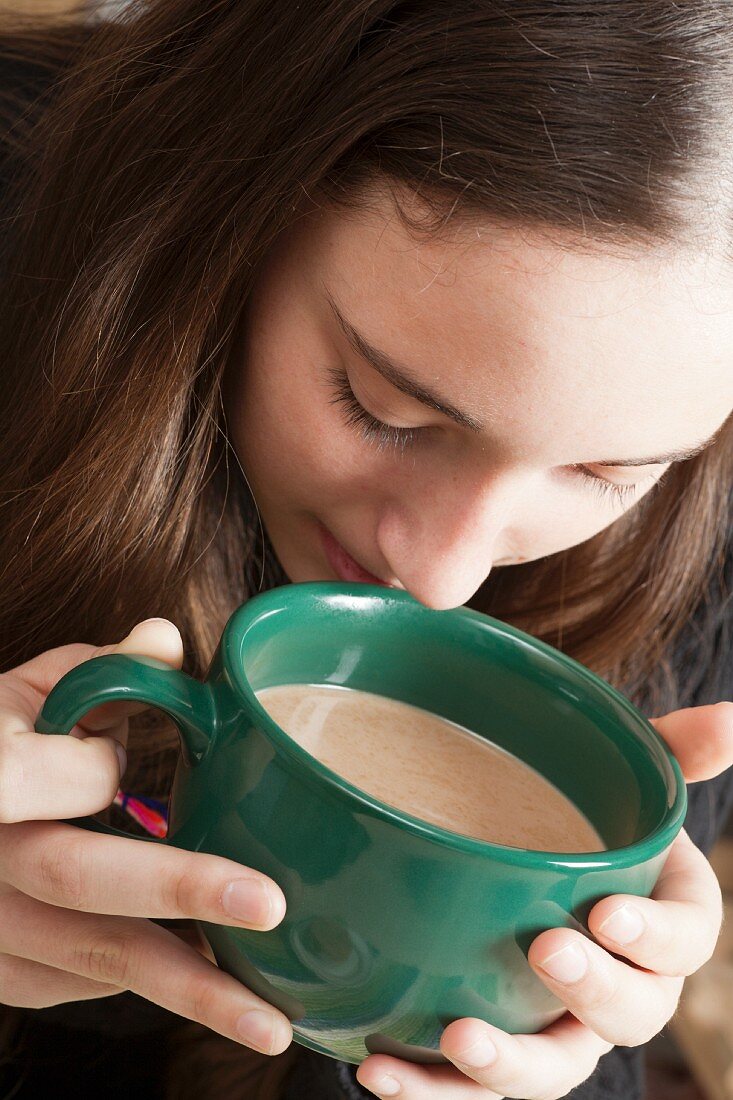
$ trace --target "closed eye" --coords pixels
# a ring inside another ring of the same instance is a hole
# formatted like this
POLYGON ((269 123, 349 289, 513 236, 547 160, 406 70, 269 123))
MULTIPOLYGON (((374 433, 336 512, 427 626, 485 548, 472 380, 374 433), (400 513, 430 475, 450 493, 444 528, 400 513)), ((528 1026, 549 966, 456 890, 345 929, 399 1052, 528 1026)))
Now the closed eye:
POLYGON ((334 395, 330 403, 343 405, 346 409, 345 422, 358 430, 364 441, 377 446, 378 452, 390 447, 403 451, 417 442, 419 434, 427 429, 414 427, 406 428, 390 425, 376 418, 363 407, 356 397, 350 385, 347 374, 341 368, 330 368, 327 372, 331 379, 334 395))
MULTIPOLYGON (((361 437, 380 452, 391 447, 403 453, 409 447, 414 447, 429 428, 412 427, 406 428, 388 424, 377 418, 362 406, 353 392, 346 372, 341 368, 329 368, 327 372, 333 391, 332 404, 341 404, 345 409, 345 422, 356 430, 361 437)), ((636 484, 622 485, 611 481, 595 473, 588 466, 576 465, 569 468, 582 477, 583 482, 604 499, 610 499, 616 503, 625 504, 634 498, 646 478, 636 484)))

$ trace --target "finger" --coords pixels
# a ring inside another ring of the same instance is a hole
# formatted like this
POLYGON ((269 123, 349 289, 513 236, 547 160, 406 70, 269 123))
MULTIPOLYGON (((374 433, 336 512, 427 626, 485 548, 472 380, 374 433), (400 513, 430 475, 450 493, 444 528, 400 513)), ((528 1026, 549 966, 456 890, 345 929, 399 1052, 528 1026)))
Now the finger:
POLYGON ((733 764, 733 702, 724 701, 718 703, 675 711, 661 718, 652 719, 651 723, 667 743, 679 763, 685 779, 689 783, 713 778, 733 764))
POLYGON ((684 979, 652 973, 615 958, 604 949, 582 934, 566 928, 558 928, 544 932, 533 941, 528 953, 528 961, 543 982, 581 1022, 612 1045, 636 1046, 647 1042, 662 1029, 675 1012, 684 979))
POLYGON ((78 817, 99 812, 112 804, 118 789, 124 764, 124 748, 112 737, 89 734, 86 738, 66 736, 51 736, 30 731, 18 731, 9 737, 0 730, 0 823, 10 824, 34 820, 53 820, 78 817))
MULTIPOLYGON (((2 700, 2 717, 1 732, 26 732, 34 729, 35 719, 49 693, 65 674, 87 660, 112 653, 138 654, 163 660, 179 670, 183 660, 183 647, 180 634, 175 625, 167 620, 150 619, 136 624, 127 636, 118 643, 100 646, 83 643, 72 643, 46 651, 0 676, 0 696, 2 700)), ((82 738, 89 733, 116 727, 123 719, 149 709, 149 704, 137 701, 118 700, 94 707, 72 728, 71 735, 82 738)))
POLYGON ((96 813, 106 808, 114 800, 125 765, 125 754, 116 744, 126 746, 128 734, 128 716, 149 709, 148 704, 118 701, 95 708, 73 727, 68 737, 42 735, 35 732, 34 723, 49 691, 65 673, 87 659, 113 652, 125 652, 158 657, 179 668, 182 660, 182 647, 179 634, 172 622, 149 620, 136 626, 121 643, 102 647, 75 644, 48 651, 0 677, 0 822, 12 823, 24 820, 71 818, 96 813))
POLYGON ((108 916, 63 910, 18 893, 1 899, 0 950, 129 990, 168 1010, 207 1026, 227 1037, 266 1054, 282 1053, 292 1041, 292 1029, 288 1018, 156 923, 138 918, 108 916))
POLYGON ((503 1095, 486 1089, 467 1077, 452 1065, 420 1065, 381 1054, 368 1056, 361 1064, 356 1074, 357 1082, 377 1097, 397 1097, 401 1100, 503 1100, 503 1095))
POLYGON ((659 879, 650 899, 627 895, 616 895, 605 898, 594 906, 588 918, 589 929, 601 945, 656 973, 671 976, 687 976, 698 970, 712 955, 718 939, 723 917, 722 893, 716 875, 707 859, 683 829, 672 846, 659 879))
POLYGON ((68 973, 36 961, 5 955, 0 960, 0 1005, 29 1008, 43 1008, 69 1002, 106 997, 120 993, 122 989, 114 985, 68 973))
POLYGON ((552 1100, 562 1097, 592 1074, 600 1057, 612 1048, 612 1044, 602 1039, 570 1014, 565 1015, 536 1035, 511 1035, 478 1019, 465 1019, 453 1022, 442 1034, 440 1049, 460 1070, 485 1087, 503 1096, 525 1100, 552 1100))
POLYGON ((442 1066, 420 1066, 383 1055, 372 1055, 363 1062, 357 1072, 357 1080, 377 1096, 399 1096, 400 1100, 489 1100, 508 1097, 524 1100, 554 1100, 564 1096, 593 1072, 600 1056, 611 1049, 611 1044, 601 1039, 568 1013, 537 1035, 510 1035, 479 1019, 469 1018, 456 1021, 448 1026, 441 1037, 440 1050, 457 1068, 442 1066), (383 1084, 385 1076, 401 1086, 400 1091, 388 1092, 383 1084))
POLYGON ((281 888, 270 877, 227 858, 168 846, 90 832, 65 823, 33 821, 0 826, 0 879, 25 894, 55 906, 100 914, 172 919, 195 919, 220 924, 270 930, 285 916, 286 902, 281 888))

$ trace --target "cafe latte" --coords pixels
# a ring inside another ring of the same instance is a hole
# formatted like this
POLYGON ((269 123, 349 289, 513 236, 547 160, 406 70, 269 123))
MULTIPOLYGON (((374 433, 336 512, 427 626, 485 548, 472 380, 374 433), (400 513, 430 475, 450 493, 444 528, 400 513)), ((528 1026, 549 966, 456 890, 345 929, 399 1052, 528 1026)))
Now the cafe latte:
POLYGON ((511 754, 476 733, 418 707, 380 695, 336 685, 280 684, 256 691, 257 700, 283 730, 307 752, 356 787, 387 804, 451 832, 494 843, 528 849, 557 852, 585 852, 606 850, 604 843, 584 814, 549 781, 511 754))

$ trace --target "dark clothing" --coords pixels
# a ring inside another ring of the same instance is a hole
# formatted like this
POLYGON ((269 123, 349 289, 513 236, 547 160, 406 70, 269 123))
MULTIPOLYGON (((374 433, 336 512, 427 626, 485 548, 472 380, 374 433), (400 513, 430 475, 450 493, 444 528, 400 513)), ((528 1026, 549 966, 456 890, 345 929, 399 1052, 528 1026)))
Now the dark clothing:
MULTIPOLYGON (((14 1100, 33 1100, 51 1090, 108 1098, 163 1096, 166 1058, 166 1035, 181 1022, 179 1017, 128 991, 116 996, 24 1011, 33 1054, 22 1085, 18 1065, 0 1065, 0 1098, 13 1096, 14 1100), (95 1052, 89 1057, 91 1043, 95 1052)), ((683 689, 682 705, 699 705, 733 698, 733 603, 728 594, 733 588, 733 537, 728 552, 725 586, 712 586, 680 639, 675 658, 675 672, 683 689), (688 671, 697 664, 690 657, 703 646, 709 658, 704 672, 692 683, 688 671)), ((283 1095, 283 1100, 363 1100, 371 1096, 355 1082, 356 1067, 301 1049, 283 1095)), ((570 1094, 574 1100, 640 1100, 644 1093, 644 1048, 616 1048, 603 1057, 593 1075, 570 1094)), ((724 826, 733 802, 733 768, 711 781, 690 785, 686 828, 697 845, 707 853, 724 826)), ((42 89, 44 75, 0 59, 0 126, 7 127, 8 113, 3 107, 2 89, 42 89)), ((4 167, 0 162, 0 185, 11 177, 7 159, 4 167)), ((158 921, 163 926, 174 926, 177 922, 158 921)))

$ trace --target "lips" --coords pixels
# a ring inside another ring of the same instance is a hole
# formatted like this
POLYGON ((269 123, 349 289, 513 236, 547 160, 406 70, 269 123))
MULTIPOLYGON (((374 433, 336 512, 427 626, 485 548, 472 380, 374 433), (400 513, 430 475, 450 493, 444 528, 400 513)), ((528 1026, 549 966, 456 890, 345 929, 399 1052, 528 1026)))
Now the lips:
POLYGON ((331 567, 341 580, 382 585, 386 587, 392 587, 391 585, 365 570, 341 545, 324 525, 319 524, 320 533, 325 553, 331 567))

